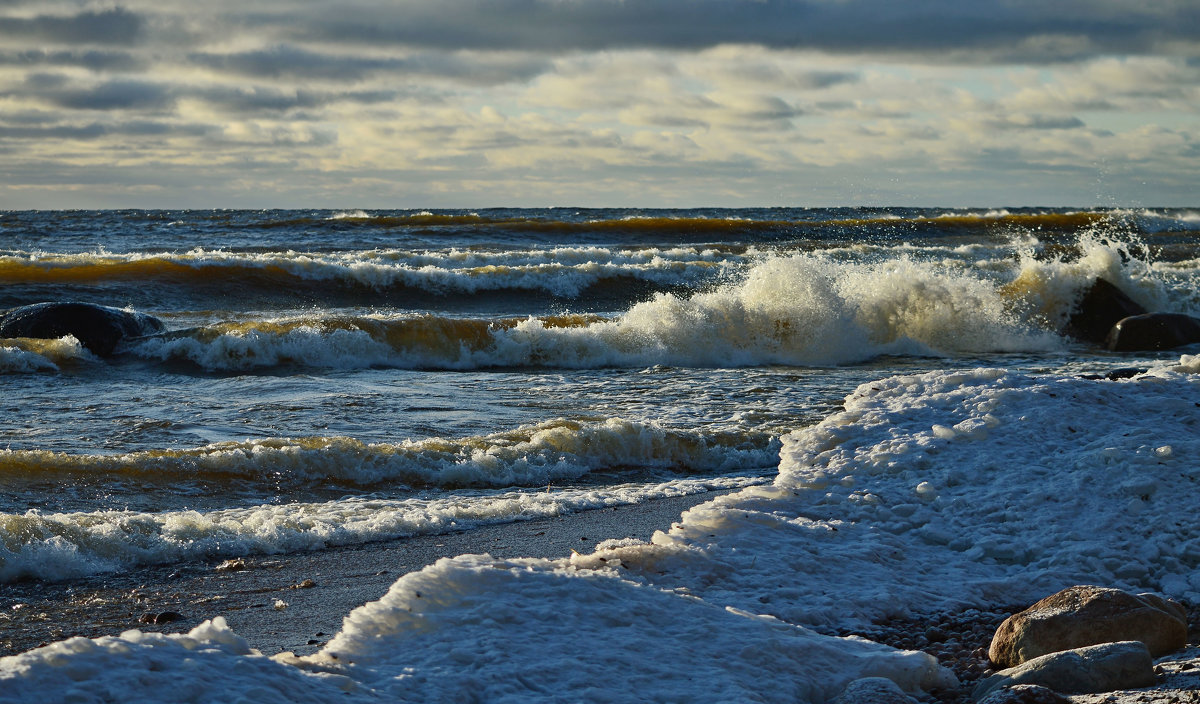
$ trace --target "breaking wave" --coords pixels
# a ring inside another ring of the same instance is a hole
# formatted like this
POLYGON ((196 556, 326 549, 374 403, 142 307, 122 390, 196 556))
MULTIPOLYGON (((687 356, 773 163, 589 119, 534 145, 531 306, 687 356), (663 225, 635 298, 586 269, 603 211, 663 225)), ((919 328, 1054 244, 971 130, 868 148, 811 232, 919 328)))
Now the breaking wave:
POLYGON ((559 419, 495 434, 458 438, 431 438, 390 443, 367 443, 348 437, 274 438, 218 443, 197 448, 153 450, 114 455, 72 454, 39 450, 0 450, 0 478, 35 477, 44 479, 55 473, 84 477, 98 475, 128 475, 156 481, 242 482, 280 488, 336 485, 442 489, 520 486, 533 487, 579 479, 590 473, 630 467, 651 468, 686 474, 734 471, 772 466, 777 462, 778 442, 767 432, 705 432, 694 430, 673 430, 655 424, 614 419, 588 422, 559 419))
POLYGON ((412 536, 447 533, 485 525, 549 517, 585 510, 764 483, 765 479, 745 475, 674 480, 670 482, 552 491, 505 491, 431 499, 418 498, 400 499, 347 498, 332 502, 267 505, 211 511, 174 511, 155 513, 124 511, 0 514, 0 584, 27 578, 59 580, 100 573, 125 571, 137 566, 219 556, 224 557, 304 551, 412 536))
POLYGON ((141 341, 132 350, 144 358, 189 361, 209 370, 238 370, 285 365, 344 368, 379 366, 410 368, 467 369, 498 367, 545 367, 586 368, 667 365, 679 366, 818 365, 854 363, 885 354, 933 355, 1053 349, 1061 340, 1041 324, 1042 313, 1028 319, 1001 279, 982 278, 966 270, 905 258, 879 262, 843 262, 813 253, 769 258, 752 268, 741 281, 687 297, 662 292, 615 317, 569 316, 487 320, 428 315, 417 317, 379 316, 305 317, 218 324, 141 341))
POLYGON ((471 294, 490 291, 535 291, 573 299, 590 287, 609 281, 642 281, 662 287, 693 285, 731 273, 744 263, 744 247, 696 247, 615 249, 600 247, 557 247, 552 249, 488 252, 459 249, 444 251, 375 250, 331 253, 290 251, 265 253, 195 250, 180 254, 159 253, 114 254, 108 253, 48 254, 24 253, 0 256, 0 282, 26 284, 158 283, 184 286, 235 285, 241 290, 273 291, 282 288, 310 287, 319 292, 323 287, 337 286, 370 290, 409 289, 436 295, 471 294))
POLYGON ((11 338, 4 339, 0 349, 0 374, 13 373, 53 372, 61 369, 96 360, 72 335, 58 339, 11 338))

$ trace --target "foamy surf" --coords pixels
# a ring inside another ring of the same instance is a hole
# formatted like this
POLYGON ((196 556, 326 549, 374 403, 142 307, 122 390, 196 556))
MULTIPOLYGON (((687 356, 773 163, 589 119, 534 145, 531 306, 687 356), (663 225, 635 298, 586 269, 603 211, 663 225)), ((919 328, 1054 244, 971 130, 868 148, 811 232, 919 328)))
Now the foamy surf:
POLYGON ((827 701, 853 679, 886 676, 912 692, 953 685, 953 676, 927 654, 895 650, 866 640, 835 638, 742 611, 723 609, 683 596, 592 573, 571 570, 546 560, 500 561, 485 555, 446 559, 398 581, 386 596, 353 612, 335 641, 338 648, 304 660, 285 653, 271 659, 254 650, 219 617, 178 635, 127 631, 118 637, 69 640, 0 661, 0 683, 15 702, 66 700, 102 692, 124 699, 151 702, 251 696, 262 702, 405 702, 462 701, 516 702, 585 697, 599 701, 827 701), (680 667, 677 657, 644 657, 668 643, 687 643, 687 667, 680 667), (481 643, 488 644, 486 655, 473 655, 481 643))
POLYGON ((413 536, 466 530, 483 525, 550 517, 585 510, 716 490, 733 489, 770 481, 756 476, 728 476, 682 479, 659 483, 520 491, 485 491, 429 498, 386 499, 355 497, 320 503, 292 503, 208 511, 46 513, 0 514, 0 583, 29 578, 54 581, 102 573, 121 572, 140 566, 206 558, 301 552, 413 536))
POLYGON ((9 338, 0 342, 0 374, 20 373, 57 372, 62 367, 73 368, 83 363, 100 361, 89 352, 72 336, 56 339, 9 338))
POLYGON ((1193 510, 1194 487, 1200 476, 1192 459, 1200 450, 1197 430, 1200 387, 1196 357, 1185 356, 1176 363, 1160 364, 1148 374, 1124 381, 1094 381, 1071 376, 1031 376, 994 368, 897 376, 865 384, 845 400, 845 410, 786 437, 778 477, 772 487, 753 487, 693 509, 670 531, 656 534, 652 545, 619 546, 574 560, 578 566, 608 567, 615 563, 664 587, 681 588, 715 603, 767 613, 795 623, 863 623, 911 613, 934 613, 989 604, 1027 603, 1076 583, 1103 584, 1138 591, 1151 590, 1189 601, 1200 599, 1200 528, 1178 518, 1193 510), (762 598, 762 583, 789 585, 762 598))
MULTIPOLYGON (((793 624, 864 624, 879 618, 1025 600, 1086 578, 1131 589, 1152 589, 1188 599, 1199 596, 1200 538, 1191 522, 1171 520, 1187 510, 1193 473, 1186 459, 1198 452, 1193 414, 1179 411, 1200 403, 1197 358, 1186 356, 1133 380, 1112 382, 984 369, 896 376, 865 384, 847 399, 844 410, 789 436, 775 484, 749 487, 692 509, 649 543, 611 540, 592 554, 560 559, 495 560, 484 554, 447 559, 398 579, 386 596, 351 612, 340 631, 316 656, 264 658, 218 621, 175 636, 132 632, 94 641, 76 639, 0 660, 0 677, 21 702, 86 684, 156 698, 163 687, 152 680, 125 681, 147 662, 166 663, 173 677, 229 670, 220 687, 237 689, 242 675, 273 692, 324 698, 456 699, 468 691, 498 698, 559 691, 565 685, 571 692, 676 693, 696 684, 697 666, 713 668, 702 689, 736 698, 769 692, 806 701, 825 701, 858 676, 885 676, 916 692, 955 684, 930 655, 895 651, 866 640, 823 637, 793 624), (616 685, 595 663, 625 663, 666 642, 697 644, 685 679, 658 665, 616 685), (730 670, 729 649, 750 656, 751 681, 730 670), (590 667, 578 668, 582 641, 591 655, 590 667), (550 642, 554 656, 537 660, 550 642), (1150 424, 1129 425, 1130 415, 1150 424), (505 646, 480 650, 479 642, 505 646)), ((210 543, 209 526, 255 525, 252 535, 222 533, 222 543, 243 551, 279 529, 277 521, 252 509, 209 516, 170 516, 180 540, 162 541, 197 549, 210 543)), ((325 543, 351 534, 356 509, 340 503, 342 532, 317 529, 303 506, 287 514, 285 535, 325 543)), ((362 500, 372 523, 396 515, 392 507, 362 500)), ((493 497, 522 504, 543 494, 493 497)), ((56 562, 39 554, 39 566, 56 562)))
MULTIPOLYGON (((834 365, 858 362, 885 354, 948 355, 988 352, 1047 351, 1062 344, 1053 331, 1044 327, 1043 317, 1020 317, 1019 306, 999 281, 916 259, 901 258, 882 262, 844 262, 813 254, 768 258, 751 269, 741 281, 687 297, 661 293, 611 320, 535 318, 493 321, 435 317, 367 317, 328 319, 290 319, 218 325, 140 341, 131 349, 141 357, 188 360, 210 370, 235 370, 286 365, 343 368, 386 366, 405 368, 474 369, 501 367, 545 367, 588 368, 652 366, 834 365)), ((1071 274, 1071 280, 1082 292, 1086 278, 1071 274)))
POLYGON ((74 454, 36 450, 0 450, 0 477, 44 479, 57 473, 65 483, 107 475, 135 477, 163 484, 184 480, 213 483, 237 481, 277 489, 335 485, 386 488, 480 488, 514 486, 545 486, 552 483, 575 480, 595 472, 634 468, 667 470, 684 474, 728 472, 775 466, 779 442, 767 433, 755 431, 711 431, 670 429, 655 423, 611 418, 590 422, 559 419, 488 435, 459 438, 428 438, 390 443, 368 443, 345 437, 272 438, 218 443, 196 448, 155 450, 120 454, 74 454))

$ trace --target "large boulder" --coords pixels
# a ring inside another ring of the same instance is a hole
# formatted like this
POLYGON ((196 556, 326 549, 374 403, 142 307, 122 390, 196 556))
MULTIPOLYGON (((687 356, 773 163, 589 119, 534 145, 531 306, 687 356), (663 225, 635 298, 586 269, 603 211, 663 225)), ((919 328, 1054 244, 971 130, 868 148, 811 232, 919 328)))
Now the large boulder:
POLYGON ((989 658, 1000 667, 1012 667, 1042 655, 1096 644, 1120 641, 1141 641, 1155 657, 1185 647, 1187 640, 1187 611, 1175 602, 1150 594, 1133 595, 1116 589, 1082 585, 1072 587, 1039 601, 1027 609, 1006 619, 997 630, 989 649, 989 658))
POLYGON ((1148 311, 1113 284, 1105 279, 1097 278, 1087 290, 1072 312, 1068 320, 1065 332, 1073 338, 1083 341, 1103 344, 1111 328, 1119 321, 1128 317, 1144 314, 1148 311))
POLYGON ((50 302, 17 307, 0 313, 0 338, 12 338, 19 337, 51 339, 72 335, 85 347, 97 356, 110 356, 117 344, 125 338, 159 333, 165 329, 163 323, 152 316, 94 304, 73 302, 50 302))
POLYGON ((980 681, 973 692, 975 701, 983 700, 993 692, 1003 687, 1021 684, 1039 685, 1059 692, 1070 693, 1095 693, 1140 688, 1154 685, 1156 681, 1152 657, 1144 644, 1137 641, 1122 641, 1051 653, 1035 658, 1016 667, 1004 670, 980 681))
POLYGON ((1162 350, 1200 342, 1200 319, 1188 315, 1175 313, 1147 313, 1123 318, 1114 324, 1107 335, 1105 343, 1109 350, 1119 351, 1162 350))

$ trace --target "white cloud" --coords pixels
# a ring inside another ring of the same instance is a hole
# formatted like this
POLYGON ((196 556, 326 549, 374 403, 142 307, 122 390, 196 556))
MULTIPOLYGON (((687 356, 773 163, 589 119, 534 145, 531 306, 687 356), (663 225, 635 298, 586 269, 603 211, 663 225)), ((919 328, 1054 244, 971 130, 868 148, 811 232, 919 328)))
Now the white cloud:
POLYGON ((227 205, 258 197, 252 205, 440 205, 582 203, 651 205, 849 203, 864 196, 943 204, 995 193, 994 202, 1078 202, 1095 194, 1084 175, 1102 166, 1126 198, 1194 199, 1192 164, 1200 138, 1200 10, 1190 1, 1147 3, 1109 0, 896 3, 890 0, 409 0, 328 4, 278 0, 214 0, 208 4, 131 0, 117 7, 50 0, 0 3, 0 144, 0 206, 227 205))

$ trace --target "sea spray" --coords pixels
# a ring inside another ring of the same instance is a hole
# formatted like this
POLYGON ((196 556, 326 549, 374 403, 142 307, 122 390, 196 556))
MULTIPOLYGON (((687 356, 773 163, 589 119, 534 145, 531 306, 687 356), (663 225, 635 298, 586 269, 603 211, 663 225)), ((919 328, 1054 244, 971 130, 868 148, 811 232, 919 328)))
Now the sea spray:
POLYGON ((378 365, 419 369, 474 369, 494 367, 551 367, 574 368, 637 367, 657 364, 713 367, 785 364, 814 366, 855 363, 885 354, 951 354, 1047 350, 1058 344, 1053 334, 1013 315, 1003 289, 989 279, 907 258, 882 262, 838 262, 810 253, 769 258, 754 266, 741 281, 685 297, 663 292, 610 320, 595 317, 480 320, 434 316, 282 319, 219 324, 142 341, 132 349, 145 358, 189 360, 207 369, 250 369, 290 364, 315 367, 358 368, 378 365))
POLYGON ((1148 310, 1168 310, 1173 304, 1162 274, 1150 263, 1146 246, 1136 239, 1117 239, 1105 233, 1088 232, 1082 235, 1068 247, 1055 249, 1050 257, 1034 246, 1023 247, 1020 251, 1018 274, 1006 290, 1026 305, 1030 315, 1035 315, 1051 326, 1061 329, 1065 325, 1075 306, 1096 279, 1102 278, 1115 285, 1148 310))

